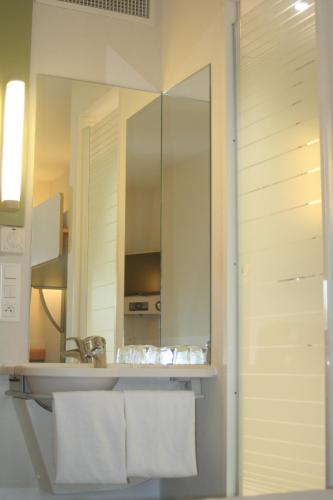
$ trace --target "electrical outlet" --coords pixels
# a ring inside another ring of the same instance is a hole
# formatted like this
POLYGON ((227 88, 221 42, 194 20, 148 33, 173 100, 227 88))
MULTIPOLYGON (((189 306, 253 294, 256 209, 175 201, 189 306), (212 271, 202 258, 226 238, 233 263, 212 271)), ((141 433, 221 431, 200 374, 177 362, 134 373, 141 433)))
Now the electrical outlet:
POLYGON ((17 319, 17 308, 15 303, 11 302, 3 302, 1 306, 1 319, 4 321, 16 321, 17 319))
POLYGON ((11 262, 10 262, 0 264, 0 321, 5 322, 16 322, 20 320, 20 294, 21 272, 21 265, 11 262))

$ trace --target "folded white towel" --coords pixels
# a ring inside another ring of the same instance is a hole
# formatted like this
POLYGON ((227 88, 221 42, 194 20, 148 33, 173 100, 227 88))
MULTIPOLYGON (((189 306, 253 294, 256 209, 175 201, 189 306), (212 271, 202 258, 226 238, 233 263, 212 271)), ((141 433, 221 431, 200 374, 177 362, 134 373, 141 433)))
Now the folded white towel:
POLYGON ((125 391, 126 440, 127 472, 129 477, 159 478, 174 477, 184 477, 197 475, 195 444, 195 397, 192 391, 150 391, 138 390, 136 391, 125 391))
POLYGON ((88 391, 86 392, 74 392, 54 393, 54 419, 55 443, 56 483, 92 483, 127 484, 125 453, 125 433, 124 398, 122 392, 110 391, 88 391))

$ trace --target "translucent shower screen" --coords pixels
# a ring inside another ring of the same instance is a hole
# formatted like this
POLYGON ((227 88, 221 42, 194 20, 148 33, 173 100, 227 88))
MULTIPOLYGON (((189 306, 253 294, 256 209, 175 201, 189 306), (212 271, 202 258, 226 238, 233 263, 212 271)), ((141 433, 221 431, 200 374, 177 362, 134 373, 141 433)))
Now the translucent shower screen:
POLYGON ((313 1, 306 2, 307 8, 301 11, 297 2, 289 0, 263 0, 252 4, 252 10, 248 10, 249 0, 242 0, 238 41, 238 88, 237 111, 238 133, 237 148, 238 206, 240 393, 240 493, 246 495, 325 488, 325 449, 324 338, 322 290, 323 282, 322 219, 318 88, 315 6, 313 1))

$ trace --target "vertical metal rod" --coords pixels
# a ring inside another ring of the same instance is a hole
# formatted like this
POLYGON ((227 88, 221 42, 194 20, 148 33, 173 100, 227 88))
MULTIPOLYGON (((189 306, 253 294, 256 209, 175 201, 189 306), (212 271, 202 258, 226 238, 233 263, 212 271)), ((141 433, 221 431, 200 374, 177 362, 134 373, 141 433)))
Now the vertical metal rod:
POLYGON ((227 190, 228 194, 228 224, 227 260, 228 276, 227 280, 228 294, 228 305, 227 326, 228 336, 226 357, 228 365, 226 407, 226 492, 226 496, 237 496, 239 488, 239 392, 238 387, 239 381, 238 344, 238 299, 237 242, 237 157, 237 83, 238 43, 239 1, 229 0, 225 5, 225 50, 226 92, 227 100, 226 104, 227 122, 227 154, 228 170, 227 174, 228 184, 227 190))
POLYGON ((67 313, 66 308, 67 294, 65 289, 61 291, 61 327, 62 333, 61 331, 60 348, 60 362, 65 362, 65 357, 63 353, 66 351, 66 315, 67 313))

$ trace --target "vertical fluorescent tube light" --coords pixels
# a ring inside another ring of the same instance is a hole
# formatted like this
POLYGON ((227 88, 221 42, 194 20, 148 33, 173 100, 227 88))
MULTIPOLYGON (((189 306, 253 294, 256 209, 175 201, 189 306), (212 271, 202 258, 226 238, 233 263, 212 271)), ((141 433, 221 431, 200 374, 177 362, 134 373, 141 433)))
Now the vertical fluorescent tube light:
POLYGON ((20 205, 22 170, 23 146, 24 114, 25 96, 25 82, 17 80, 13 80, 8 82, 6 86, 5 97, 3 127, 2 155, 1 172, 1 201, 4 208, 10 210, 18 210, 20 205))

